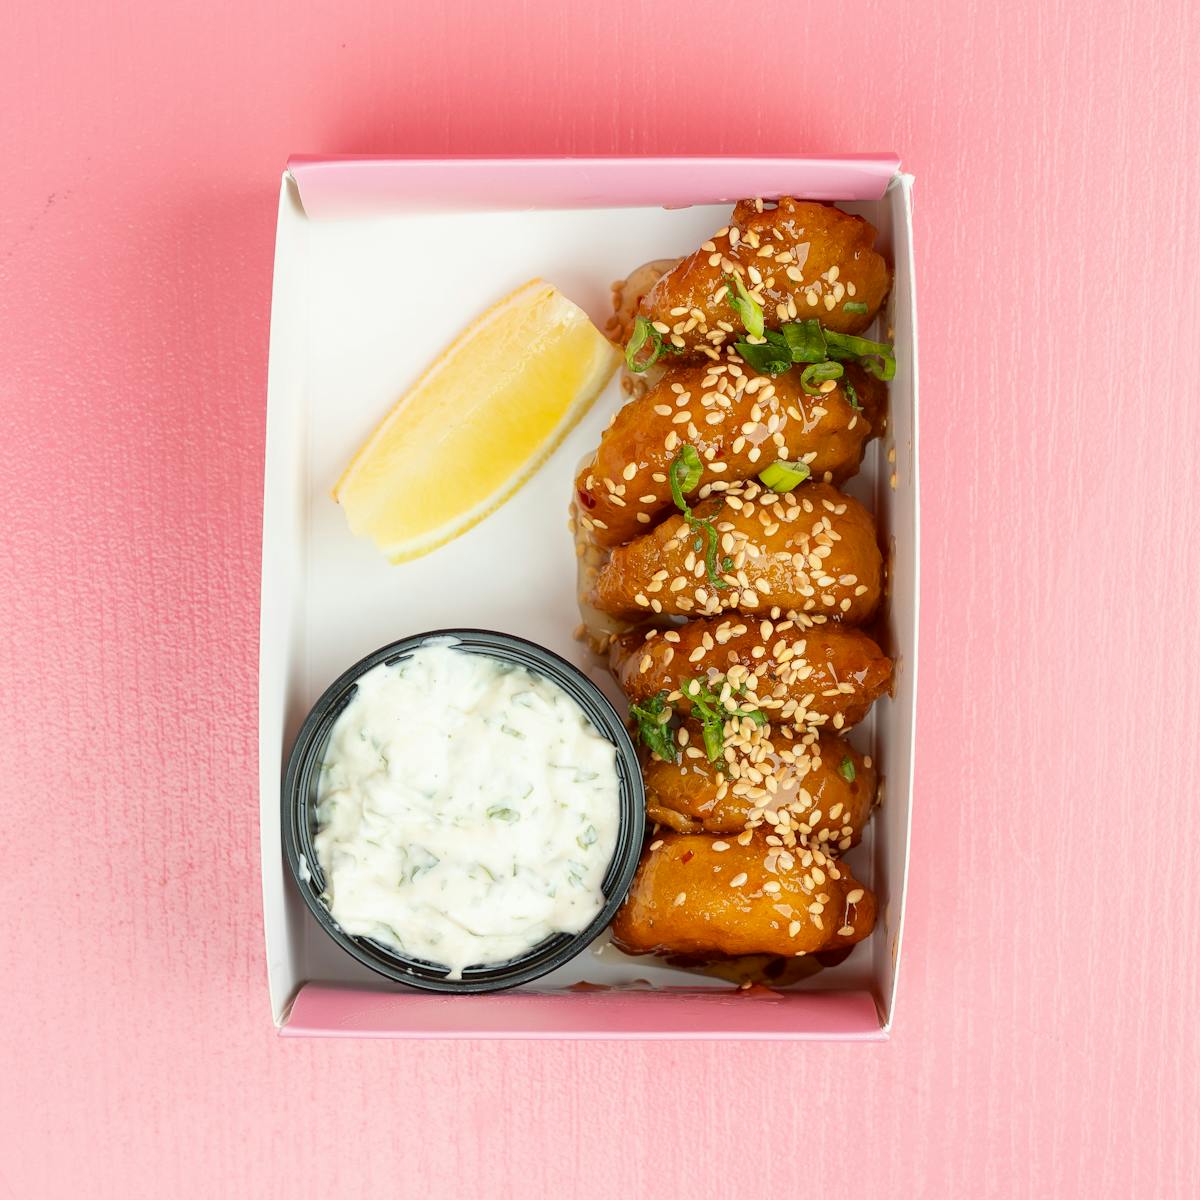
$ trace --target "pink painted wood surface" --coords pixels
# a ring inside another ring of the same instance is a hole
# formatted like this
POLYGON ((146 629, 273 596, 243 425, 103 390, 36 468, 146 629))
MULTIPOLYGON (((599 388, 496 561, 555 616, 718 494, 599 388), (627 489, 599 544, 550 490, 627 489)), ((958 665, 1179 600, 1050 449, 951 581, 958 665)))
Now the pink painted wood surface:
POLYGON ((803 5, 463 3, 72 5, 10 5, 0 55, 0 367, 3 582, 0 592, 6 919, 0 937, 0 1194, 19 1196, 459 1196, 466 1182, 488 1197, 783 1195, 805 1186, 814 1154, 830 1187, 852 1196, 1189 1196, 1199 1175, 1200 1048, 1194 1026, 1200 959, 1198 655, 1200 405, 1195 402, 1200 185, 1197 17, 1190 3, 1042 2, 803 5), (911 899, 897 1030, 887 1045, 640 1043, 423 1043, 277 1039, 268 1022, 259 921, 254 746, 259 496, 272 231, 278 170, 289 152, 518 153, 832 153, 894 146, 918 177, 925 552, 922 699, 911 899))

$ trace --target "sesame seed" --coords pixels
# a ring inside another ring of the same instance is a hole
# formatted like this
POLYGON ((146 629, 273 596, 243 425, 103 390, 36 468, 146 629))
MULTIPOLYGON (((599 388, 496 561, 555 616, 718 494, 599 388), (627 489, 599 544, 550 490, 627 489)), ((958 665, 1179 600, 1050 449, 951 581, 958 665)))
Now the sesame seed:
MULTIPOLYGON (((726 851, 730 848, 727 842, 718 840, 713 842, 711 847, 714 852, 722 852, 726 851)), ((681 736, 686 733, 686 729, 680 731, 681 736)))
POLYGON ((661 848, 664 844, 662 839, 657 839, 650 844, 649 849, 651 851, 655 851, 661 848))
POLYGON ((738 888, 742 886, 748 881, 748 877, 745 872, 741 872, 732 878, 729 882, 729 886, 732 888, 738 888))
POLYGON ((863 889, 855 889, 847 894, 846 899, 847 903, 856 904, 862 900, 865 894, 863 889))
POLYGON ((674 906, 682 906, 686 900, 686 892, 681 892, 675 897, 674 906))

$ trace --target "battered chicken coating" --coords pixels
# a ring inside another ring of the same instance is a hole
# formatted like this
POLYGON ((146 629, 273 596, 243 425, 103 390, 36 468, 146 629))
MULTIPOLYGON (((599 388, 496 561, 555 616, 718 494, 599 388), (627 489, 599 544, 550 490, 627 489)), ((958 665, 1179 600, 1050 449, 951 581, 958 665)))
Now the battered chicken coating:
POLYGON ((613 341, 623 345, 629 340, 637 313, 646 295, 662 276, 677 266, 681 260, 675 258, 654 260, 637 267, 626 279, 613 282, 612 289, 613 315, 606 324, 605 332, 613 341))
POLYGON ((698 834, 668 834, 654 841, 644 854, 630 892, 610 928, 615 942, 626 953, 745 955, 749 954, 798 955, 850 945, 866 938, 873 929, 876 913, 875 895, 855 880, 846 867, 817 848, 784 849, 770 846, 759 836, 746 845, 698 834))
POLYGON ((881 593, 882 563, 873 516, 860 504, 825 483, 802 484, 790 493, 777 494, 753 481, 730 485, 714 484, 712 495, 693 509, 694 519, 711 523, 709 532, 680 517, 669 517, 649 533, 613 550, 609 562, 598 572, 591 604, 611 616, 635 618, 652 612, 673 615, 712 615, 731 610, 754 614, 776 607, 808 614, 824 614, 854 625, 866 621, 876 609, 881 593), (712 557, 720 587, 709 579, 705 553, 714 535, 719 545, 712 557))
POLYGON ((745 703, 756 705, 775 726, 786 721, 797 727, 842 729, 862 721, 872 704, 889 686, 893 664, 877 644, 863 632, 827 622, 806 628, 798 621, 729 617, 688 622, 677 629, 630 633, 614 642, 609 662, 629 700, 641 703, 664 691, 678 712, 690 712, 684 683, 698 677, 709 682, 728 681, 745 703))
POLYGON ((886 386, 852 363, 828 392, 814 396, 804 392, 797 369, 774 377, 760 375, 734 355, 719 363, 671 366, 653 388, 624 405, 603 435, 594 460, 580 472, 576 485, 580 520, 602 546, 616 546, 642 534, 673 505, 667 474, 681 440, 693 445, 703 468, 695 490, 719 481, 729 484, 755 476, 775 460, 807 463, 814 480, 840 482, 858 470, 866 441, 881 427, 886 400, 886 386))
POLYGON ((649 756, 643 765, 648 819, 680 833, 740 834, 746 829, 769 825, 777 832, 781 823, 812 844, 842 851, 859 842, 875 801, 879 777, 872 761, 833 733, 822 734, 813 744, 785 757, 773 750, 755 764, 758 776, 769 776, 777 788, 772 793, 747 775, 737 779, 708 761, 694 727, 676 763, 649 756))
POLYGON ((857 334, 868 328, 890 289, 891 279, 886 260, 873 248, 877 232, 865 219, 847 214, 833 206, 783 197, 774 208, 766 208, 761 201, 742 201, 735 207, 730 224, 655 283, 642 302, 640 310, 675 347, 716 358, 721 345, 744 338, 745 328, 727 298, 728 276, 740 275, 751 297, 762 307, 767 328, 814 317, 834 332, 857 334))

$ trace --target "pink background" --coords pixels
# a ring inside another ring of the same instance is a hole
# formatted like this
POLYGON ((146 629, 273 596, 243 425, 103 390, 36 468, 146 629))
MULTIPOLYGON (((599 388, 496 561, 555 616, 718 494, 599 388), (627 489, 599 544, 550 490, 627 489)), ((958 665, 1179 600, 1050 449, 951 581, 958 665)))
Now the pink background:
POLYGON ((1051 0, 885 5, 426 3, 20 3, 0 41, 0 399, 3 403, 0 771, 6 829, 0 967, 0 1193, 16 1197, 103 1196, 776 1196, 825 1187, 850 1196, 1184 1196, 1197 1187, 1200 763, 1198 272, 1200 265, 1200 26, 1185 0, 1143 6, 1051 0), (811 153, 893 148, 916 175, 922 363, 925 569, 921 714, 911 902, 896 1036, 886 1045, 281 1042, 269 1024, 260 928, 254 726, 261 461, 272 233, 279 172, 288 152, 811 153))

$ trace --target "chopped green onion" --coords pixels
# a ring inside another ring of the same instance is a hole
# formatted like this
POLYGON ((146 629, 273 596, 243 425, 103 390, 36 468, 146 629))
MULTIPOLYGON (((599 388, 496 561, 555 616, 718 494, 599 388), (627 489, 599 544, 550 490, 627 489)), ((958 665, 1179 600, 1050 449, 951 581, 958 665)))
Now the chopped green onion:
POLYGON ((863 370, 874 377, 886 382, 894 378, 896 370, 896 361, 894 355, 889 354, 878 356, 865 356, 860 359, 859 363, 863 370))
POLYGON ((802 321, 789 323, 782 326, 781 330, 793 361, 797 363, 815 363, 824 361, 828 356, 826 338, 819 321, 814 318, 802 321))
POLYGON ((856 301, 846 301, 842 307, 844 312, 851 314, 866 314, 869 310, 867 303, 856 301))
POLYGON ((779 460, 770 465, 759 474, 759 479, 765 486, 778 493, 789 492, 809 478, 811 474, 809 464, 802 462, 793 463, 779 460))
POLYGON ((786 339, 781 332, 774 330, 765 330, 762 336, 766 339, 763 343, 750 343, 744 340, 735 343, 735 349, 745 362, 760 374, 776 375, 791 368, 793 358, 786 339))
POLYGON ((801 385, 806 394, 815 395, 820 393, 820 384, 827 381, 834 380, 842 377, 844 370, 840 363, 827 361, 806 366, 801 375, 801 385))
POLYGON ((723 590, 729 587, 728 583, 718 575, 717 567, 718 533, 711 521, 692 519, 705 530, 707 537, 707 543, 705 551, 705 564, 707 577, 711 585, 716 589, 723 590))
POLYGON ((639 316, 635 318, 634 329, 626 348, 625 358, 628 369, 635 373, 642 373, 657 362, 664 352, 662 335, 648 318, 639 316), (651 352, 648 358, 639 359, 638 355, 648 340, 651 344, 651 352))
POLYGON ((664 761, 675 762, 677 757, 674 734, 669 724, 670 715, 666 701, 668 693, 665 689, 641 704, 630 703, 629 714, 636 724, 636 734, 645 746, 664 761))
POLYGON ((738 274, 726 274, 724 278, 727 286, 727 301, 741 319, 747 333, 754 337, 763 337, 765 326, 763 311, 760 305, 751 297, 738 274))
POLYGON ((707 759, 712 763, 724 763, 724 728, 727 720, 749 717, 760 727, 767 725, 767 717, 759 710, 739 710, 732 712, 727 710, 719 695, 726 680, 718 678, 709 683, 695 678, 683 681, 681 691, 692 703, 692 715, 700 722, 707 759))
POLYGON ((857 359, 864 370, 875 377, 887 382, 895 376, 896 362, 892 346, 855 336, 826 331, 825 335, 831 358, 843 361, 857 359))
POLYGON ((812 383, 840 377, 840 373, 824 373, 837 363, 856 361, 871 375, 884 381, 890 381, 895 375, 896 362, 892 345, 823 329, 816 318, 782 324, 779 330, 765 330, 763 342, 738 341, 734 348, 747 364, 760 373, 777 375, 789 369, 793 363, 804 363, 822 369, 818 371, 805 371, 802 375, 802 385, 808 394, 817 394, 812 383))
POLYGON ((858 399, 856 391, 848 379, 843 384, 843 388, 852 409, 856 411, 862 411, 862 407, 858 399))
POLYGON ((669 472, 669 482, 673 500, 677 507, 686 512, 688 507, 684 498, 686 494, 693 492, 699 485, 703 471, 702 461, 698 452, 691 444, 684 443, 670 465, 669 472))
POLYGON ((486 814, 489 819, 496 819, 511 823, 520 820, 520 814, 515 810, 510 807, 499 805, 487 809, 486 814))
POLYGON ((702 726, 702 735, 708 761, 715 762, 723 758, 723 721, 720 726, 705 720, 702 726))
POLYGON ((845 756, 842 761, 839 768, 839 772, 845 780, 849 783, 855 782, 856 776, 856 770, 853 761, 849 756, 845 756))
POLYGON ((699 454, 692 445, 685 443, 677 453, 669 468, 668 477, 673 500, 697 536, 695 547, 697 551, 701 549, 701 535, 708 541, 705 550, 705 561, 707 576, 711 585, 717 589, 726 589, 729 585, 717 573, 717 556, 719 537, 715 527, 710 520, 695 517, 685 498, 685 493, 694 491, 702 479, 703 466, 699 454))

